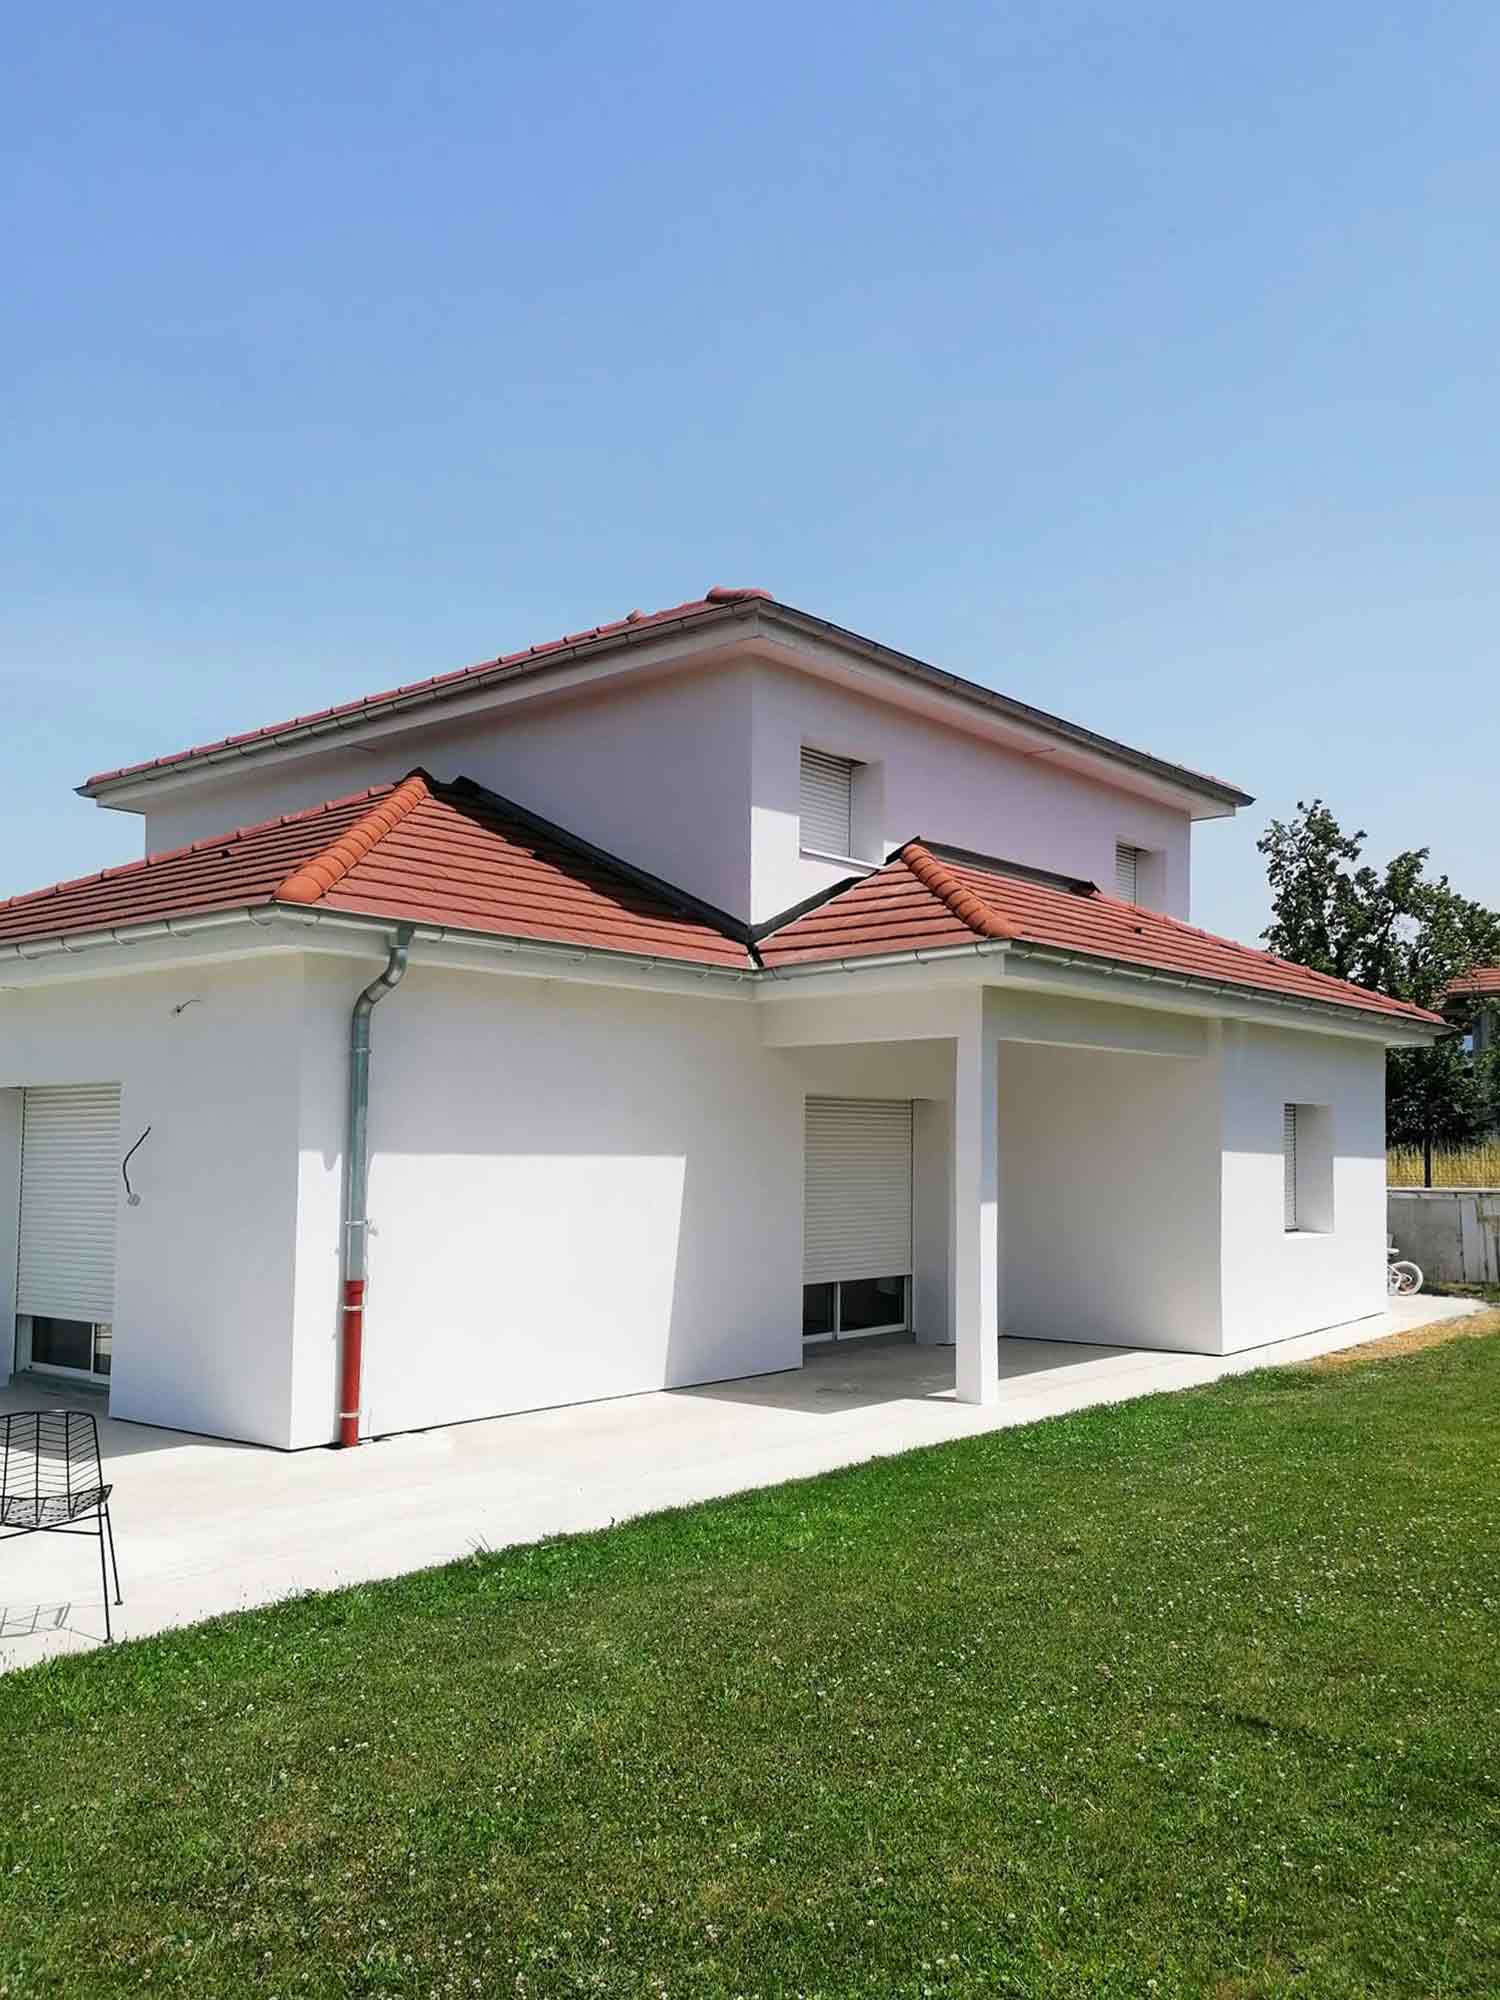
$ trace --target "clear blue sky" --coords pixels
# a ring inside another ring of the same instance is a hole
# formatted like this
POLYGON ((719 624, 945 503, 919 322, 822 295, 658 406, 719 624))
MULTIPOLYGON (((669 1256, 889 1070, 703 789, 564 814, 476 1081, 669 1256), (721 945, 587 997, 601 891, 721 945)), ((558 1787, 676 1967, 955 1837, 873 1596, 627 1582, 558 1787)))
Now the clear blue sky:
POLYGON ((751 583, 1031 701, 1245 785, 1261 804, 1196 840, 1197 920, 1248 937, 1266 921, 1257 828, 1318 791, 1380 851, 1425 841, 1464 890, 1500 903, 1500 270, 1500 17, 1491 6, 1035 4, 811 5, 329 4, 108 8, 86 4, 11 16, 0 97, 5 284, 0 310, 0 893, 135 855, 140 823, 71 797, 83 775, 724 583, 751 583))

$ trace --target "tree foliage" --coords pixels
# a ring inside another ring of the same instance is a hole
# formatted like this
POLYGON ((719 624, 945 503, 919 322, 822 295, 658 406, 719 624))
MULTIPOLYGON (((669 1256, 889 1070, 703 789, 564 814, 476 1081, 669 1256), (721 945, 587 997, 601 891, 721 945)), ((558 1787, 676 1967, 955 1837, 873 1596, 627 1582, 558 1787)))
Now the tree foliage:
MULTIPOLYGON (((1436 1008, 1449 981, 1479 965, 1500 965, 1500 914, 1456 892, 1445 876, 1427 876, 1428 848, 1404 850, 1380 870, 1362 860, 1366 832, 1344 833, 1323 799, 1299 803, 1294 818, 1271 822, 1257 846, 1266 859, 1274 919, 1263 935, 1269 949, 1289 960, 1425 1007, 1436 1008)), ((1456 1038, 1430 1049, 1392 1051, 1388 1060, 1387 1125, 1390 1142, 1460 1142, 1490 1127, 1500 1115, 1500 1064, 1493 1055, 1478 1059, 1456 1038)))

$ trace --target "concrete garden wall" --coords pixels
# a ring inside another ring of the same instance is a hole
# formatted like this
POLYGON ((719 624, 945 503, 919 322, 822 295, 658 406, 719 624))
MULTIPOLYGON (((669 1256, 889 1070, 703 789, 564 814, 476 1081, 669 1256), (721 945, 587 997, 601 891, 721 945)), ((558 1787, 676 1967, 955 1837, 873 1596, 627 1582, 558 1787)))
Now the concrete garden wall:
POLYGON ((1387 1192, 1388 1229, 1402 1256, 1418 1263, 1427 1279, 1448 1283, 1500 1285, 1500 1189, 1392 1189, 1387 1192))

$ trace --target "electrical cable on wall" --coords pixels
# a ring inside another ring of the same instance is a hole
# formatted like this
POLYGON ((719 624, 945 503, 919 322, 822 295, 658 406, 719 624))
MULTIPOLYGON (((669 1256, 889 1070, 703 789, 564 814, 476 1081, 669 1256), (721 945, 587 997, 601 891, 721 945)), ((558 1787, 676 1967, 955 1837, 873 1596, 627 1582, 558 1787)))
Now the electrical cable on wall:
POLYGON ((129 1162, 150 1135, 153 1128, 149 1123, 125 1155, 121 1163, 121 1172, 126 1192, 127 1204, 132 1207, 141 1205, 141 1196, 132 1189, 128 1171, 129 1162))

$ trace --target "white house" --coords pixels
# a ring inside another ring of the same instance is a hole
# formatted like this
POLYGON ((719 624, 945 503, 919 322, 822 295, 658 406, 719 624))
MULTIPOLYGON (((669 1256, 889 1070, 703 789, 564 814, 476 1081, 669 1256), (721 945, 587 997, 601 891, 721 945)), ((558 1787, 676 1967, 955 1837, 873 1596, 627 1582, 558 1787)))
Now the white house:
POLYGON ((1222 1354, 1379 1312, 1384 1302, 1383 1049, 1441 1035, 1442 1019, 1189 927, 1193 822, 1231 815, 1247 795, 921 663, 755 591, 715 590, 693 602, 89 780, 83 795, 144 817, 146 860, 0 904, 0 1218, 0 1322, 8 1364, 106 1381, 113 1415, 289 1447, 800 1366, 806 1342, 894 1329, 954 1349, 958 1393, 992 1400, 1001 1333, 1222 1354))
POLYGON ((1466 974, 1449 981, 1442 996, 1441 1005, 1446 1017, 1463 1028, 1476 1055, 1482 1055, 1500 1046, 1500 966, 1480 966, 1472 969, 1466 974))

